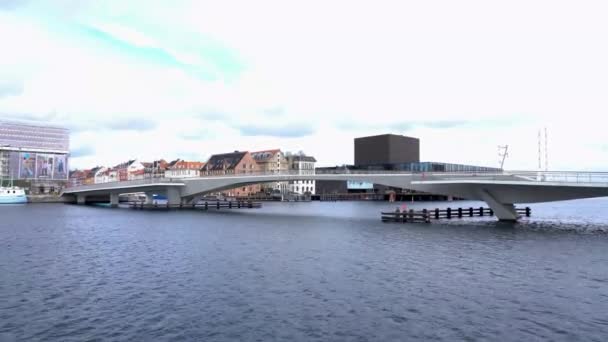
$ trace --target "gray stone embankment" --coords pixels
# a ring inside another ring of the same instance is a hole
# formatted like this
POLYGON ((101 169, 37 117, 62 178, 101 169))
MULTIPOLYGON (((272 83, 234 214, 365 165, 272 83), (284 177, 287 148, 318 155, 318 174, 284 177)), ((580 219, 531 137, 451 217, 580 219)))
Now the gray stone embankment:
POLYGON ((47 195, 28 195, 28 203, 70 203, 74 202, 74 199, 69 197, 70 196, 47 195))

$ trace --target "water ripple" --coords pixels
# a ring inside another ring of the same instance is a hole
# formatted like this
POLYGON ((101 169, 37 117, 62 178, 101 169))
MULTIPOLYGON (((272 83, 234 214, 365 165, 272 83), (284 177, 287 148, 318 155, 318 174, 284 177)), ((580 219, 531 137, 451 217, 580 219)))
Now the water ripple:
POLYGON ((0 341, 43 340, 69 341, 194 340, 216 341, 235 340, 323 341, 484 340, 576 340, 603 341, 608 334, 608 278, 607 229, 597 211, 598 202, 583 202, 593 206, 591 220, 576 222, 564 208, 534 207, 534 218, 512 226, 488 220, 461 220, 423 225, 382 224, 378 212, 387 209, 387 203, 311 203, 267 204, 262 210, 226 213, 128 211, 61 205, 33 205, 0 210, 0 341), (566 211, 566 220, 560 221, 558 214, 566 211))

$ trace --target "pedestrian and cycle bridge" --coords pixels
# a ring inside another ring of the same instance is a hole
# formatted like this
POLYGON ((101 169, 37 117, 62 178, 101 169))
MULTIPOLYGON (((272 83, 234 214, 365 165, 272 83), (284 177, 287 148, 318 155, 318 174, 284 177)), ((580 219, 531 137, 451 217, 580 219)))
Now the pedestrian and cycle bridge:
POLYGON ((483 201, 490 207, 499 220, 514 221, 519 217, 514 204, 547 202, 608 196, 608 173, 594 172, 551 172, 517 171, 445 173, 441 172, 429 173, 396 172, 388 171, 348 171, 332 170, 328 172, 315 172, 311 170, 310 173, 296 172, 252 173, 207 176, 192 178, 154 178, 76 186, 64 189, 63 196, 74 196, 76 204, 84 204, 93 199, 106 201, 117 207, 119 200, 119 195, 129 193, 145 193, 147 198, 151 199, 153 194, 165 194, 170 205, 191 204, 204 195, 253 184, 286 181, 310 180, 353 181, 373 183, 386 186, 467 199, 483 201))

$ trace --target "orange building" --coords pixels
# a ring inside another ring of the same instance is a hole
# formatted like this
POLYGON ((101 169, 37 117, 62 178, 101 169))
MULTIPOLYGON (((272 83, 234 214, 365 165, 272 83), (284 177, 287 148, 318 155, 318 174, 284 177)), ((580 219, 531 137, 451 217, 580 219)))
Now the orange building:
MULTIPOLYGON (((211 156, 205 165, 201 168, 201 176, 224 175, 251 174, 257 173, 261 171, 261 168, 249 152, 235 151, 231 153, 217 154, 211 156)), ((259 184, 255 184, 232 189, 222 192, 226 196, 234 196, 238 197, 252 195, 260 192, 261 188, 259 184)))
POLYGON ((205 163, 201 162, 193 161, 187 161, 179 159, 170 163, 165 171, 165 177, 170 178, 189 178, 196 177, 200 176, 200 170, 204 167, 205 163))

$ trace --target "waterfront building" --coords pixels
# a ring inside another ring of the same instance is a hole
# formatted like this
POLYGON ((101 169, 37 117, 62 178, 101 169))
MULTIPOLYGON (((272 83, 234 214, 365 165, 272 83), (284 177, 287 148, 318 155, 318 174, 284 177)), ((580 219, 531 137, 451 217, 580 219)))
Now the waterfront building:
MULTIPOLYGON (((288 153, 286 157, 290 171, 296 171, 298 174, 307 175, 315 174, 315 167, 316 159, 311 156, 307 156, 301 152, 297 154, 288 153)), ((302 180, 298 181, 289 181, 289 192, 302 195, 309 194, 315 194, 316 190, 316 181, 312 180, 302 180)))
MULTIPOLYGON (((437 162, 420 162, 420 140, 416 138, 392 134, 384 134, 382 135, 354 138, 354 154, 355 164, 332 167, 321 168, 317 170, 330 171, 393 171, 416 172, 484 172, 499 171, 499 168, 437 162)), ((406 189, 389 188, 385 186, 363 182, 325 181, 317 181, 317 193, 322 194, 367 192, 384 193, 388 191, 394 191, 398 193, 411 193, 406 189)))
POLYGON ((101 167, 95 171, 94 178, 94 183, 96 184, 109 182, 109 168, 105 167, 101 167))
MULTIPOLYGON (((201 169, 201 176, 224 175, 247 174, 259 173, 260 167, 248 151, 235 151, 230 153, 218 154, 212 155, 201 169)), ((259 184, 254 185, 250 185, 224 191, 223 194, 227 196, 246 196, 259 193, 261 188, 259 184)))
POLYGON ((192 178, 200 176, 200 170, 204 167, 205 163, 201 162, 193 161, 187 161, 179 159, 171 162, 164 173, 164 176, 168 178, 192 178))
POLYGON ((100 166, 98 166, 88 170, 85 170, 85 175, 83 183, 84 185, 88 185, 95 184, 95 176, 99 170, 99 169, 103 168, 100 166))
POLYGON ((104 183, 108 182, 109 174, 110 169, 106 167, 98 166, 91 169, 75 170, 69 171, 69 182, 70 186, 75 186, 97 184, 104 183))
POLYGON ((145 167, 139 160, 133 159, 135 160, 130 160, 126 162, 121 163, 117 165, 113 168, 116 172, 117 177, 119 181, 136 180, 140 179, 144 179, 145 171, 145 167))
POLYGON ((163 159, 155 160, 151 162, 141 162, 144 167, 144 178, 157 178, 164 177, 170 163, 169 163, 163 159))
POLYGON ((84 184, 84 181, 86 177, 86 170, 74 170, 69 172, 69 182, 70 186, 79 186, 84 184))
POLYGON ((69 130, 65 128, 39 124, 6 121, 0 120, 0 177, 6 179, 12 178, 21 186, 39 191, 51 187, 58 189, 64 186, 68 182, 69 140, 69 130))
POLYGON ((107 170, 108 178, 108 182, 115 182, 119 181, 118 171, 117 169, 113 167, 114 168, 110 168, 107 170))
POLYGON ((354 156, 355 166, 360 167, 371 167, 375 166, 384 167, 388 165, 408 163, 415 163, 420 162, 420 142, 418 138, 409 137, 401 135, 389 134, 354 138, 354 156))
MULTIPOLYGON (((289 164, 283 152, 279 149, 273 149, 269 150, 250 152, 253 158, 259 166, 261 171, 265 173, 280 173, 289 170, 289 164)), ((287 193, 289 189, 288 182, 271 182, 261 184, 261 191, 268 193, 275 191, 278 191, 283 194, 287 193)))

